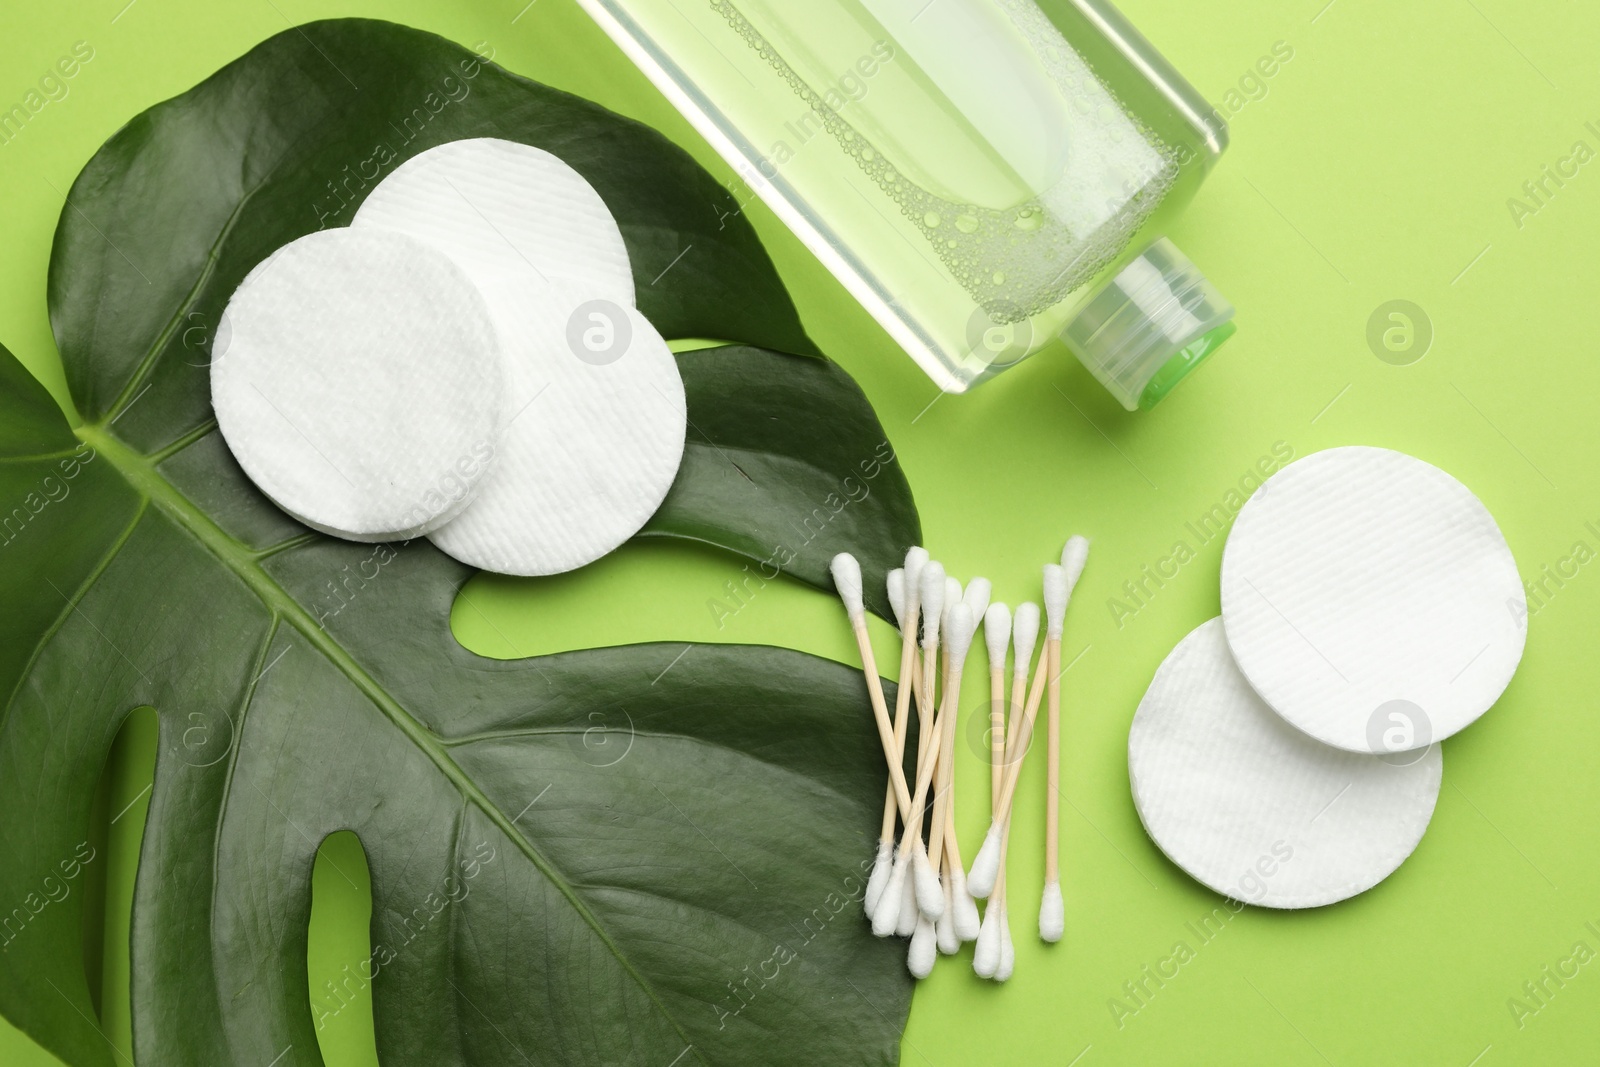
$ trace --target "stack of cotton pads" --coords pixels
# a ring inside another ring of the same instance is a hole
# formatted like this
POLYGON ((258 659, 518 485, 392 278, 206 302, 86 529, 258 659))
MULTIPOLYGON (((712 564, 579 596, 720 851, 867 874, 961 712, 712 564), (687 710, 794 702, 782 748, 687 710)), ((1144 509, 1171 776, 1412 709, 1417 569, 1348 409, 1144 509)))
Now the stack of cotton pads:
POLYGON ((471 565, 506 574, 537 575, 569 571, 608 553, 639 530, 666 497, 682 459, 687 418, 683 383, 667 343, 637 311, 627 251, 615 221, 594 188, 559 158, 531 146, 492 138, 443 144, 408 160, 373 189, 349 228, 321 231, 286 245, 251 272, 229 302, 213 355, 212 394, 220 430, 245 472, 278 505, 318 530, 355 540, 380 541, 427 534, 442 550, 471 565))
POLYGON ((1384 449, 1351 446, 1315 453, 1271 477, 1242 509, 1229 535, 1222 562, 1222 615, 1192 631, 1162 663, 1133 720, 1129 742, 1130 779, 1135 802, 1146 831, 1169 858, 1202 883, 1239 901, 1280 908, 1314 907, 1348 898, 1380 882, 1414 850, 1431 818, 1443 774, 1440 741, 1474 722, 1503 693, 1520 659, 1526 638, 1524 593, 1510 550, 1489 512, 1469 490, 1443 471, 1412 457, 1384 449))

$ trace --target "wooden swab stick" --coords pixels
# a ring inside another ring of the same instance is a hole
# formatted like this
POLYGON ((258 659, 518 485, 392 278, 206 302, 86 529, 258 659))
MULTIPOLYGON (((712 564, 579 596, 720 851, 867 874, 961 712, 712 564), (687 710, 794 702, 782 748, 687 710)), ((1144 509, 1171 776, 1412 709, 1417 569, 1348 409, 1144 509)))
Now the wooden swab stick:
POLYGON ((1028 675, 1040 625, 1040 613, 1037 603, 1025 602, 1016 609, 1013 619, 1014 664, 1005 750, 1006 754, 1005 766, 1007 770, 1017 757, 1016 738, 1022 722, 1022 714, 1028 693, 1028 675))
POLYGON ((984 616, 984 631, 989 663, 990 683, 990 725, 989 732, 991 795, 991 817, 998 804, 1004 768, 1007 733, 1005 678, 1005 655, 1011 639, 1012 620, 1010 611, 1006 604, 998 602, 990 605, 984 616))
POLYGON ((1045 589, 1048 625, 1048 655, 1050 666, 1048 701, 1047 797, 1045 879, 1039 916, 1040 936, 1047 942, 1059 941, 1064 931, 1064 910, 1059 879, 1060 722, 1061 647, 1067 603, 1087 560, 1088 541, 1080 536, 1072 536, 1063 548, 1061 566, 1046 569, 1045 589))
MULTIPOLYGON (((959 602, 948 612, 945 635, 949 680, 942 699, 937 721, 940 750, 938 788, 935 793, 928 859, 933 873, 940 869, 950 812, 951 793, 953 785, 953 766, 955 726, 965 659, 975 632, 976 622, 966 602, 959 602)), ((942 897, 937 905, 936 914, 930 915, 923 893, 919 884, 919 906, 928 918, 937 918, 937 911, 942 911, 942 897)))
POLYGON ((946 632, 946 650, 943 682, 950 701, 941 744, 941 763, 935 778, 936 799, 942 796, 944 801, 943 850, 930 840, 930 861, 935 871, 943 871, 947 906, 954 905, 954 914, 946 916, 948 923, 941 922, 941 951, 947 943, 946 928, 960 941, 971 941, 977 936, 980 921, 976 905, 965 887, 965 873, 955 832, 957 794, 954 781, 956 753, 954 739, 959 723, 961 679, 966 656, 970 653, 971 635, 965 636, 966 652, 953 648, 949 640, 953 607, 958 603, 970 610, 973 633, 986 614, 992 587, 987 578, 974 577, 963 590, 960 583, 947 576, 943 626, 946 632))
POLYGON ((931 560, 923 567, 919 582, 922 612, 922 687, 916 694, 918 702, 919 734, 918 777, 920 777, 926 759, 924 752, 929 749, 933 724, 937 714, 937 690, 938 657, 945 593, 945 574, 942 564, 931 560))

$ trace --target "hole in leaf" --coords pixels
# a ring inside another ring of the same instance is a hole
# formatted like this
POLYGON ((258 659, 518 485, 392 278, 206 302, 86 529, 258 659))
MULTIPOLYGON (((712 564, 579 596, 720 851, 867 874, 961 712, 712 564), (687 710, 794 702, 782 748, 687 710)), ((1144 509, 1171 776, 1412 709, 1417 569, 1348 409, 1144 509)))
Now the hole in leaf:
MULTIPOLYGON (((131 989, 129 946, 135 880, 150 801, 159 740, 159 716, 153 708, 143 707, 133 710, 124 721, 111 748, 103 775, 104 811, 100 842, 90 839, 96 858, 85 866, 86 876, 94 878, 101 920, 94 935, 99 958, 100 1016, 103 1033, 120 1053, 119 1062, 132 1062, 131 989)), ((89 974, 92 989, 97 971, 91 970, 89 974)), ((85 953, 92 950, 86 933, 85 953)))
POLYGON ((324 1061, 338 1067, 377 1067, 371 986, 377 967, 372 955, 370 932, 372 906, 368 863, 359 838, 353 832, 341 831, 328 836, 319 847, 313 871, 307 962, 311 1014, 324 1061))

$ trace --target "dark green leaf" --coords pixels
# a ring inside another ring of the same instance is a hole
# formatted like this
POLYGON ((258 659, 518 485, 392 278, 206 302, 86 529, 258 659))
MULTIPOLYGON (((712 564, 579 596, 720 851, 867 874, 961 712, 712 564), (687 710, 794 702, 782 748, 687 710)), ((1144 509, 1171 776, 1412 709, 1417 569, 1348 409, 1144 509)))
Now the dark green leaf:
MULTIPOLYGON (((461 649, 448 630, 450 602, 470 572, 426 545, 363 546, 300 533, 245 483, 212 434, 157 462, 92 425, 79 448, 59 418, 28 455, 8 431, 0 494, 21 503, 0 546, 5 635, 0 647, 0 855, 1 1011, 73 1067, 111 1064, 80 965, 84 894, 71 891, 97 857, 85 847, 98 772, 127 713, 148 704, 160 715, 160 743, 134 902, 132 996, 137 1061, 143 1065, 262 1065, 292 1047, 296 1064, 320 1063, 304 963, 313 856, 327 834, 352 829, 366 850, 373 886, 373 999, 380 1056, 385 1064, 622 1063, 893 1063, 910 993, 900 945, 871 938, 857 904, 881 802, 881 768, 859 672, 784 649, 690 645, 633 646, 500 663, 461 649), (208 511, 183 493, 203 485, 208 511)), ((0 350, 2 424, 42 425, 52 401, 0 350)))
MULTIPOLYGON (((50 276, 51 313, 83 427, 71 432, 44 391, 0 348, 0 929, 0 1011, 73 1066, 111 1064, 80 965, 84 895, 69 889, 99 857, 86 852, 96 780, 119 726, 135 707, 155 708, 161 737, 135 894, 132 940, 134 1049, 141 1065, 320 1063, 304 963, 312 857, 327 834, 348 828, 363 841, 373 879, 373 999, 380 1056, 386 1064, 891 1063, 910 998, 900 946, 871 939, 856 905, 881 803, 881 772, 859 672, 783 649, 645 645, 499 663, 462 650, 448 631, 450 602, 470 572, 424 544, 364 547, 309 534, 257 494, 220 443, 206 397, 210 334, 231 289, 262 256, 301 233, 346 221, 379 145, 400 159, 446 139, 493 134, 547 147, 586 174, 618 217, 633 260, 642 309, 667 336, 713 336, 812 352, 774 270, 723 189, 660 136, 592 105, 508 74, 433 36, 354 19, 310 25, 267 42, 190 93, 137 117, 85 168, 64 210, 50 276), (317 199, 348 179, 351 204, 317 199)), ((824 585, 826 556, 848 547, 876 578, 916 535, 915 508, 876 420, 849 378, 824 359, 730 347, 681 356, 694 426, 684 472, 648 533, 700 538, 760 560, 785 546, 794 575, 824 585)))

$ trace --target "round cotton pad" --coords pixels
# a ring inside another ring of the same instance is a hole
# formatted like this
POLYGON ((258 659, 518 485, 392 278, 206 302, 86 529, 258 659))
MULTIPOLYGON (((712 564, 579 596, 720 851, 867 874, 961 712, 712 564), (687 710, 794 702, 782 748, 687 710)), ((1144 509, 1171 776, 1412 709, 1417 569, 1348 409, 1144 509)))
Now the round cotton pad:
POLYGON ((430 535, 435 545, 461 561, 496 573, 542 576, 571 570, 605 555, 636 533, 658 508, 675 479, 685 444, 686 408, 684 389, 674 356, 647 320, 632 308, 561 283, 538 287, 505 280, 486 284, 485 292, 504 341, 508 379, 508 418, 495 467, 475 501, 453 521, 430 535))
POLYGON ((490 137, 450 142, 427 150, 405 162, 376 186, 356 213, 352 226, 395 230, 423 240, 450 255, 481 284, 490 276, 524 277, 530 271, 542 281, 568 280, 590 292, 630 306, 635 303, 634 283, 626 249, 616 222, 600 196, 577 171, 549 152, 524 144, 490 137))
POLYGON ((1488 510, 1467 488, 1446 473, 1411 456, 1375 447, 1343 447, 1313 454, 1284 468, 1267 481, 1240 511, 1226 543, 1221 570, 1221 603, 1228 641, 1243 673, 1261 696, 1286 720, 1317 739, 1354 752, 1399 752, 1420 748, 1462 730, 1491 706, 1508 684, 1523 652, 1526 633, 1526 599, 1512 554, 1488 510))
POLYGON ((1186 636, 1160 666, 1133 720, 1129 738, 1129 771, 1134 801, 1147 833, 1172 861, 1204 885, 1237 900, 1274 908, 1311 908, 1344 899, 1370 888, 1397 868, 1419 843, 1434 810, 1442 774, 1442 752, 1435 744, 1411 762, 1344 752, 1319 743, 1289 726, 1255 694, 1230 656, 1221 619, 1212 619, 1186 636))
POLYGON ((296 240, 256 267, 234 293, 221 320, 212 356, 211 391, 219 429, 241 467, 266 495, 305 524, 334 535, 361 541, 401 540, 427 532, 463 509, 494 458, 504 386, 498 340, 486 304, 470 280, 449 258, 421 243, 398 234, 331 229, 296 240))

